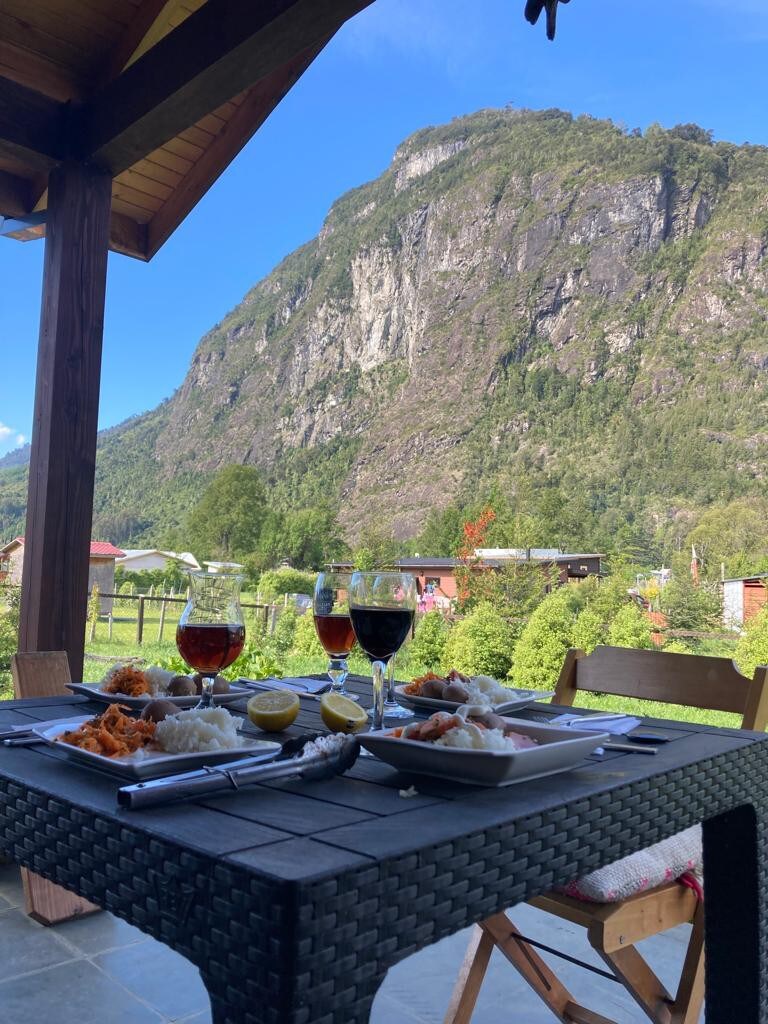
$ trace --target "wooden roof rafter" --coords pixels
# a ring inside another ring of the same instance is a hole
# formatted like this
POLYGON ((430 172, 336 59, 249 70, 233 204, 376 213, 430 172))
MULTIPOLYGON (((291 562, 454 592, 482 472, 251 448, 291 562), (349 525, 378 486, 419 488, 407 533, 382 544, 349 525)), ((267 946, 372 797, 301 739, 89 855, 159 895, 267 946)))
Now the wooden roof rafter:
MULTIPOLYGON (((47 173, 62 160, 73 159, 107 168, 113 176, 113 205, 110 248, 143 259, 150 259, 237 154, 340 27, 349 18, 373 0, 262 0, 258 4, 236 0, 139 0, 128 19, 123 6, 121 30, 109 39, 105 22, 100 28, 107 44, 94 56, 90 68, 63 66, 75 46, 70 40, 45 50, 43 44, 50 34, 38 19, 30 37, 41 45, 31 69, 19 74, 24 61, 0 45, 0 216, 21 218, 46 209, 47 173)), ((24 240, 42 235, 45 229, 35 225, 12 235, 24 240)))

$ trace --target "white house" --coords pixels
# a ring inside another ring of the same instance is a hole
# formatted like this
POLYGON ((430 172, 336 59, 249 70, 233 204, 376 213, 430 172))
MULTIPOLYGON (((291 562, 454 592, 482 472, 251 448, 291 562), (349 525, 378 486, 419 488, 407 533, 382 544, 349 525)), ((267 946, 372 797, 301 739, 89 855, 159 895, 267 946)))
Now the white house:
POLYGON ((194 556, 189 552, 178 553, 156 549, 124 549, 124 557, 118 559, 116 565, 127 571, 133 571, 165 569, 172 561, 179 564, 181 568, 200 570, 200 565, 194 556))

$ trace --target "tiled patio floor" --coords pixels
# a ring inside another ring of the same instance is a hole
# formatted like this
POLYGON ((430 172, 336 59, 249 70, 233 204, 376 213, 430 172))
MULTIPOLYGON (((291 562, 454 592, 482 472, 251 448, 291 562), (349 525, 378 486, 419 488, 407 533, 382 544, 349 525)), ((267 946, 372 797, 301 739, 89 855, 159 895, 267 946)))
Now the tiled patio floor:
MULTIPOLYGON (((209 1024, 208 999, 196 969, 179 955, 111 915, 102 913, 51 928, 43 928, 25 916, 18 869, 0 864, 0 1024, 209 1024)), ((398 964, 389 972, 375 1003, 370 1024, 441 1024, 466 939, 466 932, 447 939, 398 964)), ((495 954, 473 1018, 473 1024, 553 1024, 555 1020, 500 956, 495 954)), ((646 1019, 617 985, 567 964, 559 964, 560 974, 577 996, 622 1024, 638 1024, 646 1019)), ((571 954, 590 958, 581 929, 524 907, 516 909, 514 919, 524 931, 571 954)), ((663 981, 671 986, 682 962, 689 929, 682 927, 650 941, 642 949, 663 981)))

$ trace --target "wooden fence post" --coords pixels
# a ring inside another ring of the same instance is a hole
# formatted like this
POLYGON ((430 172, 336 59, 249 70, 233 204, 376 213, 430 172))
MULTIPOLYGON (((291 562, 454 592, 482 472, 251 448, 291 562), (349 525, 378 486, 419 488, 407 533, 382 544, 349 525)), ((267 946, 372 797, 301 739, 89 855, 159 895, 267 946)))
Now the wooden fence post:
POLYGON ((140 595, 138 599, 137 628, 137 643, 141 645, 143 637, 144 613, 144 605, 145 599, 144 595, 140 595))
POLYGON ((108 637, 109 641, 112 641, 113 629, 113 613, 114 612, 110 611, 108 617, 108 637))
POLYGON ((158 633, 158 643, 162 642, 166 609, 165 595, 163 595, 163 600, 161 601, 160 614, 158 633))
POLYGON ((270 636, 274 634, 276 628, 277 616, 277 606, 273 604, 270 608, 269 617, 269 630, 270 636))

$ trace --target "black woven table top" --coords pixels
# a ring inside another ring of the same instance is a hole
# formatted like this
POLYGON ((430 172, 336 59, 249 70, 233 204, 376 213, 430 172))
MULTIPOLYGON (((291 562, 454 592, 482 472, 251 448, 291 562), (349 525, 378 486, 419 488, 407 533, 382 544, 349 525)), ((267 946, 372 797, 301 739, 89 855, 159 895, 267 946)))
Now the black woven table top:
MULTIPOLYGON (((645 724, 669 737, 656 756, 613 753, 589 757, 572 771, 500 789, 485 789, 401 774, 375 759, 360 759, 345 777, 317 783, 265 783, 234 793, 142 811, 118 809, 115 792, 124 780, 74 764, 52 748, 0 748, 0 848, 20 862, 109 909, 182 952, 202 969, 217 1024, 342 1024, 367 1020, 371 1001, 387 967, 413 951, 486 916, 661 839, 694 823, 750 805, 762 821, 762 793, 768 793, 768 737, 762 734, 650 719, 645 724), (417 796, 402 795, 415 783, 417 796)), ((0 727, 102 709, 82 697, 0 703, 0 727)), ((302 699, 302 712, 289 734, 323 730, 316 701, 302 699)), ((762 846, 754 852, 745 839, 745 856, 755 855, 760 921, 764 904, 762 846)), ((351 686, 368 702, 371 684, 352 679, 351 686)), ((530 714, 551 714, 549 705, 537 705, 530 714)), ((761 973, 759 987, 763 1007, 767 984, 761 973)), ((756 1002, 754 978, 745 983, 756 1002)), ((717 1005, 717 987, 707 995, 717 1005)))

